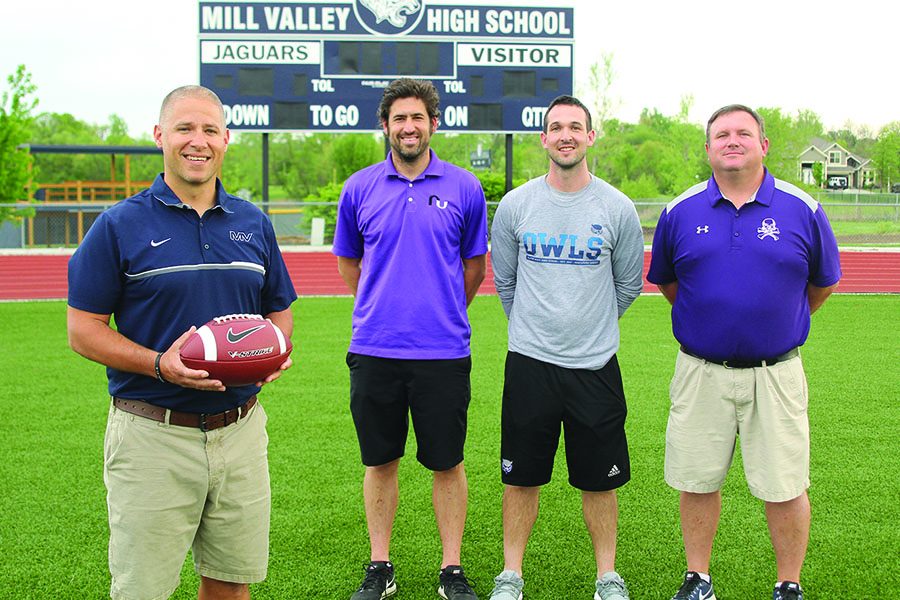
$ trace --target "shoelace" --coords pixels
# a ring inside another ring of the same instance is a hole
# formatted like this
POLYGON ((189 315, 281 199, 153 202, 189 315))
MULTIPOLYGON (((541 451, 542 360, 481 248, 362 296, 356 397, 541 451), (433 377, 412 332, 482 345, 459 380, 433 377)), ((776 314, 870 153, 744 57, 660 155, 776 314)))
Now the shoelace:
POLYGON ((369 568, 368 564, 364 563, 366 570, 366 574, 363 582, 359 589, 362 590, 384 590, 390 577, 390 571, 385 567, 369 568))
POLYGON ((610 580, 605 582, 601 585, 601 589, 599 590, 601 598, 605 595, 606 592, 614 591, 618 592, 622 595, 627 595, 627 590, 626 586, 622 583, 616 580, 610 580))
POLYGON ((685 580, 681 587, 673 598, 673 600, 689 600, 690 597, 695 588, 703 581, 698 575, 691 575, 685 579, 685 580))
POLYGON ((515 596, 517 596, 519 592, 519 589, 515 582, 507 579, 499 580, 495 579, 495 586, 492 592, 492 596, 501 592, 509 593, 515 596))
POLYGON ((446 574, 443 579, 443 583, 445 591, 448 590, 455 592, 471 592, 471 588, 475 585, 474 581, 468 579, 462 572, 458 573, 454 573, 446 574))

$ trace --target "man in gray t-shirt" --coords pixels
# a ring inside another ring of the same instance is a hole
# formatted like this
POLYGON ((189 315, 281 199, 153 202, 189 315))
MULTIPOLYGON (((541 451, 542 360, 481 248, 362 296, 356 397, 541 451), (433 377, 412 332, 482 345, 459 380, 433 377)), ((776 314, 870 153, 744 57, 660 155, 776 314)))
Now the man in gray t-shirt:
POLYGON ((522 569, 525 547, 538 514, 540 487, 549 481, 563 424, 570 485, 582 491, 584 518, 592 539, 597 565, 595 600, 628 600, 628 590, 615 569, 617 514, 616 489, 630 480, 630 468, 624 426, 627 411, 616 354, 619 344, 618 321, 642 289, 643 237, 634 204, 622 193, 590 173, 584 156, 595 139, 589 110, 576 98, 561 95, 549 105, 540 139, 550 158, 549 172, 506 194, 498 207, 492 225, 491 256, 496 287, 509 322, 509 350, 506 363, 502 413, 501 467, 503 484, 504 569, 496 579, 491 600, 521 600, 523 586, 522 569))

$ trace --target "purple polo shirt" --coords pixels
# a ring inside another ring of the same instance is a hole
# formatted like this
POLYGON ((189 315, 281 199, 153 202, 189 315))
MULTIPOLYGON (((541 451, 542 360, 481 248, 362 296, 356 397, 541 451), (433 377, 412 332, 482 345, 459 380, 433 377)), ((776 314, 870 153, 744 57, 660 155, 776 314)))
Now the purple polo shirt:
POLYGON ((673 333, 677 340, 692 353, 714 360, 761 360, 779 355, 806 342, 810 326, 807 283, 823 288, 834 285, 841 277, 837 243, 822 206, 799 188, 773 177, 767 170, 754 200, 737 209, 722 196, 714 178, 693 187, 670 202, 662 212, 653 241, 651 262, 647 277, 651 283, 665 284, 677 281, 678 287, 672 311, 673 333))
POLYGON ((413 182, 397 172, 389 154, 386 160, 355 173, 345 183, 339 203, 333 250, 336 256, 362 259, 362 270, 354 309, 350 352, 379 357, 405 359, 454 359, 468 356, 471 331, 467 316, 462 260, 487 254, 486 197, 477 178, 467 171, 438 159, 430 149, 430 164, 413 182))

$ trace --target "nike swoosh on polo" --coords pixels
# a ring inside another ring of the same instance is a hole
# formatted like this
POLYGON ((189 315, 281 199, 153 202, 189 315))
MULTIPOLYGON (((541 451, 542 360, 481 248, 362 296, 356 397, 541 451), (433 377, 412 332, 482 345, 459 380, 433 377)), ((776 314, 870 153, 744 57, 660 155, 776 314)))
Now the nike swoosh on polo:
POLYGON ((235 333, 232 328, 229 328, 226 335, 227 341, 231 343, 236 343, 240 341, 255 332, 266 327, 266 325, 261 325, 253 327, 238 333, 235 333))
POLYGON ((160 241, 151 240, 150 245, 153 247, 157 247, 171 240, 172 239, 171 237, 160 241))

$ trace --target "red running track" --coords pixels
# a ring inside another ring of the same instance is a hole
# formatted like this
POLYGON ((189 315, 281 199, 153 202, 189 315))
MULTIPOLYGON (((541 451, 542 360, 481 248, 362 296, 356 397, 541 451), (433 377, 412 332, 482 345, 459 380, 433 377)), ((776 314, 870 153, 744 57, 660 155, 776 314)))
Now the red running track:
MULTIPOLYGON (((50 254, 19 254, 13 255, 0 255, 0 300, 66 299, 67 291, 66 266, 70 255, 50 254)), ((838 291, 844 293, 900 293, 900 251, 877 252, 873 251, 841 251, 843 277, 838 291)), ((347 295, 347 290, 337 272, 336 258, 328 252, 288 252, 283 255, 299 295, 307 296, 326 295, 347 295)), ((478 292, 484 294, 495 294, 490 264, 488 260, 488 274, 478 292)), ((644 291, 649 292, 657 291, 656 287, 645 282, 644 291)), ((645 275, 649 260, 649 252, 645 252, 644 269, 645 275)))

